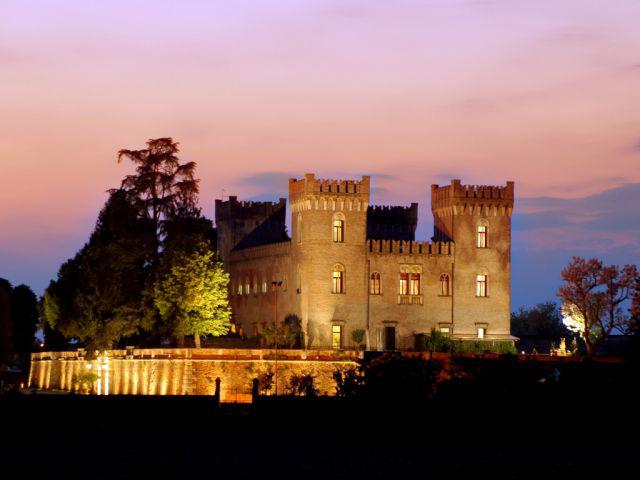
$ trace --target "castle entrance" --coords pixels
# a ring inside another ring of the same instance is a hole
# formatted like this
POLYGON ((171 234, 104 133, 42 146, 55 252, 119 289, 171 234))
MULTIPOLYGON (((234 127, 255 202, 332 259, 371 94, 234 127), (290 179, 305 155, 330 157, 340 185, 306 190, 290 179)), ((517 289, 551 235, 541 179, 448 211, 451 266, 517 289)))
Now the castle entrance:
POLYGON ((387 351, 392 350, 396 350, 396 334, 395 330, 396 330, 394 326, 385 326, 383 336, 384 346, 384 350, 387 351))

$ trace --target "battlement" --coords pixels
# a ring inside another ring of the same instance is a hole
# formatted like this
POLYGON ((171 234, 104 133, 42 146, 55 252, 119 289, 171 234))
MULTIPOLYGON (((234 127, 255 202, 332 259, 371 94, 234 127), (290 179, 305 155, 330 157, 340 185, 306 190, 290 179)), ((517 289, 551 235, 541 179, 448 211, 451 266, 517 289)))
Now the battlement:
POLYGON ((462 200, 466 201, 473 200, 502 200, 513 203, 514 195, 514 181, 507 181, 505 186, 467 185, 462 185, 460 179, 452 179, 450 185, 440 186, 437 184, 432 184, 431 189, 432 207, 437 207, 451 200, 462 200))
POLYGON ((398 255, 452 255, 454 251, 454 244, 450 242, 406 241, 402 240, 379 240, 372 239, 368 240, 368 254, 381 255, 395 254, 398 255))
POLYGON ((286 198, 280 198, 278 202, 258 201, 238 201, 237 196, 229 196, 227 202, 216 198, 215 205, 215 214, 216 222, 223 222, 229 220, 236 220, 251 219, 256 217, 263 218, 268 218, 276 212, 286 208, 286 198))
POLYGON ((289 192, 291 202, 303 198, 307 195, 323 195, 327 194, 336 195, 364 195, 368 196, 370 192, 370 176, 363 176, 361 180, 321 179, 316 179, 314 173, 307 173, 303 179, 290 178, 289 183, 289 192))
POLYGON ((431 187, 431 207, 433 212, 442 215, 452 215, 464 213, 477 214, 510 215, 514 204, 514 181, 508 181, 505 186, 462 185, 460 179, 453 179, 450 184, 442 187, 434 183, 431 187))

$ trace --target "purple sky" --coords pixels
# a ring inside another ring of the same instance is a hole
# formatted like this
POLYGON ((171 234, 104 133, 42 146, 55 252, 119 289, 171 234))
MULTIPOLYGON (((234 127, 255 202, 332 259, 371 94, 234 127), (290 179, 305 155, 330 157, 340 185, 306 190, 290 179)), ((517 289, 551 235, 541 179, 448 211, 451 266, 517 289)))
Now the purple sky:
POLYGON ((640 2, 630 0, 504 1, 243 1, 53 1, 3 0, 0 18, 0 275, 15 283, 26 282, 40 294, 61 263, 87 239, 108 188, 115 187, 130 168, 115 162, 118 148, 141 148, 148 137, 172 136, 182 143, 182 159, 198 161, 204 213, 213 216, 213 200, 224 192, 246 198, 273 198, 286 193, 286 178, 312 171, 323 177, 352 177, 373 174, 376 203, 420 202, 423 238, 430 236, 428 186, 457 177, 468 183, 497 184, 514 179, 518 196, 514 226, 513 269, 513 307, 552 298, 559 282, 559 270, 572 254, 601 257, 608 262, 640 262, 640 2))

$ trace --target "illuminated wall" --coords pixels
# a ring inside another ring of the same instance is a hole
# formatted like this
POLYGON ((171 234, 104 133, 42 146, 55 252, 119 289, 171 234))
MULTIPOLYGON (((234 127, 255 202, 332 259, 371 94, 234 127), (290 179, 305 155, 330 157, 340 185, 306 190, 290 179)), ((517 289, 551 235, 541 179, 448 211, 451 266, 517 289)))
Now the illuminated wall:
MULTIPOLYGON (((250 402, 252 380, 264 373, 276 371, 276 362, 273 350, 203 349, 141 349, 111 350, 89 358, 82 352, 42 352, 32 354, 29 387, 51 390, 76 391, 80 388, 79 380, 85 372, 96 375, 90 390, 97 394, 164 395, 214 395, 216 378, 221 378, 221 401, 226 402, 250 402)), ((278 391, 283 393, 293 375, 312 374, 320 394, 335 395, 335 383, 332 373, 337 369, 355 368, 358 354, 353 352, 284 350, 278 353, 277 372, 278 391)))

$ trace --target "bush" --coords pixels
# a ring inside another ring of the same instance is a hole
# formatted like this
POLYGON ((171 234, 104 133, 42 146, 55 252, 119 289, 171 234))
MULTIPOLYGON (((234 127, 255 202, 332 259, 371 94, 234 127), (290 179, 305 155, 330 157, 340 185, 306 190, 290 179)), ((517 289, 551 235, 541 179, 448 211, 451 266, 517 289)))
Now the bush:
POLYGON ((487 352, 501 354, 517 354, 517 350, 512 342, 504 341, 496 341, 480 340, 474 341, 454 340, 432 328, 430 335, 422 334, 417 334, 415 341, 416 350, 457 354, 481 354, 487 352))
POLYGON ((338 369, 333 373, 333 377, 336 382, 336 396, 353 398, 359 394, 362 386, 362 377, 356 368, 349 368, 347 369, 338 369))
POLYGON ((317 396, 319 392, 314 386, 315 377, 310 374, 303 374, 301 375, 294 375, 290 378, 288 386, 286 388, 288 394, 295 396, 313 397, 317 396))

